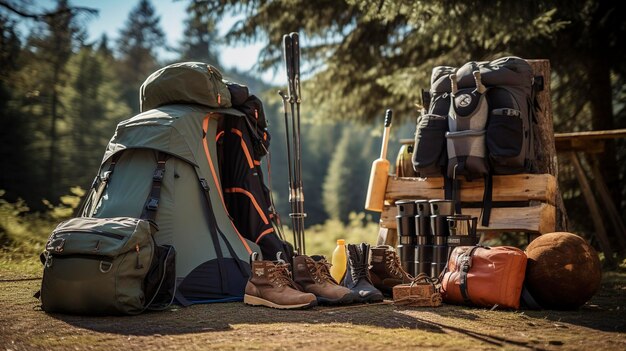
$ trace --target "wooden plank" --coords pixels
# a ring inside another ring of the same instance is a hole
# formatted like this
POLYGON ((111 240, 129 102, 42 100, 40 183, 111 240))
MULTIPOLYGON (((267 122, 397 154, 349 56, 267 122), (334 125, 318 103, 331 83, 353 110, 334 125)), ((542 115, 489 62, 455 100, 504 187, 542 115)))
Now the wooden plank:
MULTIPOLYGON (((506 201, 528 201, 533 200, 555 204, 557 181, 551 174, 520 174, 516 175, 493 176, 493 202, 506 201)), ((436 199, 444 197, 443 182, 442 177, 430 178, 406 178, 390 177, 387 184, 386 199, 391 203, 399 199, 436 199)), ((461 181, 461 202, 482 202, 484 184, 480 179, 471 182, 461 181)))
MULTIPOLYGON (((580 141, 597 140, 604 140, 611 139, 626 138, 626 129, 615 129, 613 130, 589 131, 579 132, 557 133, 554 134, 554 138, 555 142, 567 141, 576 140, 580 141)), ((404 138, 399 140, 400 145, 410 145, 414 144, 414 139, 404 138)))
POLYGON ((626 129, 616 129, 614 130, 590 131, 579 132, 561 133, 557 133, 554 135, 555 141, 564 140, 570 140, 574 139, 579 140, 590 140, 603 139, 601 140, 620 138, 626 138, 626 129))
MULTIPOLYGON (((490 232, 494 231, 499 232, 505 231, 514 232, 519 231, 524 232, 547 233, 555 231, 555 221, 556 211, 553 205, 543 203, 535 206, 523 207, 492 208, 492 210, 489 227, 485 227, 479 226, 478 230, 484 232, 490 232)), ((395 216, 397 215, 397 210, 395 206, 386 206, 381 215, 380 225, 382 228, 397 229, 395 216)), ((463 210, 463 214, 467 214, 478 217, 481 210, 480 208, 468 208, 463 210)))

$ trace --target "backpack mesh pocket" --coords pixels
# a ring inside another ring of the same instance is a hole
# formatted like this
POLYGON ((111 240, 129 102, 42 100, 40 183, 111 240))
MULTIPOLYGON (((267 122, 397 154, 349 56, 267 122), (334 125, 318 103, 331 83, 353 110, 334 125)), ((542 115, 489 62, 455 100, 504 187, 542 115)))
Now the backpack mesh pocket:
POLYGON ((485 130, 464 130, 466 131, 450 132, 446 133, 448 156, 448 176, 454 179, 461 175, 468 177, 472 177, 480 175, 485 175, 489 172, 485 160, 486 151, 485 144, 485 130))

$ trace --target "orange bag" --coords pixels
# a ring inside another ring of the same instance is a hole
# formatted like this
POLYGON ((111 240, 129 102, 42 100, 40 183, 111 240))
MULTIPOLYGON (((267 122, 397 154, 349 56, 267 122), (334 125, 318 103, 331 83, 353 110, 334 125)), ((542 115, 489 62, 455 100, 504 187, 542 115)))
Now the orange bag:
POLYGON ((443 301, 447 303, 473 305, 485 307, 491 307, 495 305, 506 308, 519 309, 520 299, 527 262, 527 258, 524 252, 518 248, 505 246, 497 247, 471 246, 459 246, 453 250, 448 260, 447 266, 441 277, 443 301))

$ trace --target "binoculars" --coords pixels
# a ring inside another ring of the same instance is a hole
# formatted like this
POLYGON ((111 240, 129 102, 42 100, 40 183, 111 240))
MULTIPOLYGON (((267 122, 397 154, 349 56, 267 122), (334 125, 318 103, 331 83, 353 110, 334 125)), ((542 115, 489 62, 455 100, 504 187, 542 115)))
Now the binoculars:
POLYGON ((450 252, 457 246, 470 246, 477 245, 478 241, 476 234, 477 218, 468 215, 454 214, 454 200, 437 200, 400 200, 396 202, 398 213, 396 217, 399 239, 398 249, 403 269, 408 273, 414 276, 424 273, 432 277, 438 277, 446 265, 450 252))

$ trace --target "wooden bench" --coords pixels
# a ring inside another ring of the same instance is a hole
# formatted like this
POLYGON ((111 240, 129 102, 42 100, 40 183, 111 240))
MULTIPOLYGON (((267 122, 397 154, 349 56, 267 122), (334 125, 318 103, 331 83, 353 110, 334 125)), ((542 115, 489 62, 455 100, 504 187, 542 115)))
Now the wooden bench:
MULTIPOLYGON (((535 235, 567 229, 567 219, 557 182, 558 170, 554 139, 550 93, 550 68, 548 60, 529 60, 536 76, 542 76, 544 81, 544 89, 536 95, 541 109, 537 116, 538 123, 534 125, 535 139, 536 167, 541 174, 526 174, 493 176, 493 206, 489 226, 485 227, 479 225, 478 232, 524 232, 529 234, 529 242, 535 235)), ((396 219, 397 211, 394 202, 401 199, 444 199, 443 177, 427 178, 398 177, 390 174, 386 188, 385 203, 380 220, 379 244, 397 245, 396 219)), ((472 182, 462 181, 461 186, 461 201, 463 205, 463 213, 478 217, 480 216, 484 184, 482 180, 476 180, 472 182)), ((413 143, 409 140, 403 143, 413 143)))
MULTIPOLYGON (((479 225, 478 232, 524 232, 529 234, 531 238, 537 235, 556 231, 556 209, 555 205, 557 188, 556 178, 549 174, 518 174, 520 175, 493 176, 493 206, 489 226, 485 227, 479 225)), ((393 237, 397 228, 396 221, 397 209, 394 204, 396 200, 407 199, 440 199, 444 198, 443 178, 415 178, 391 176, 388 180, 385 204, 380 220, 381 234, 386 237, 385 242, 390 243, 394 241, 393 237), (386 231, 393 230, 392 236, 386 231)), ((480 207, 483 197, 483 184, 481 180, 471 182, 461 181, 461 201, 464 205, 462 212, 479 218, 481 214, 481 208, 466 208, 466 204, 480 207)))

